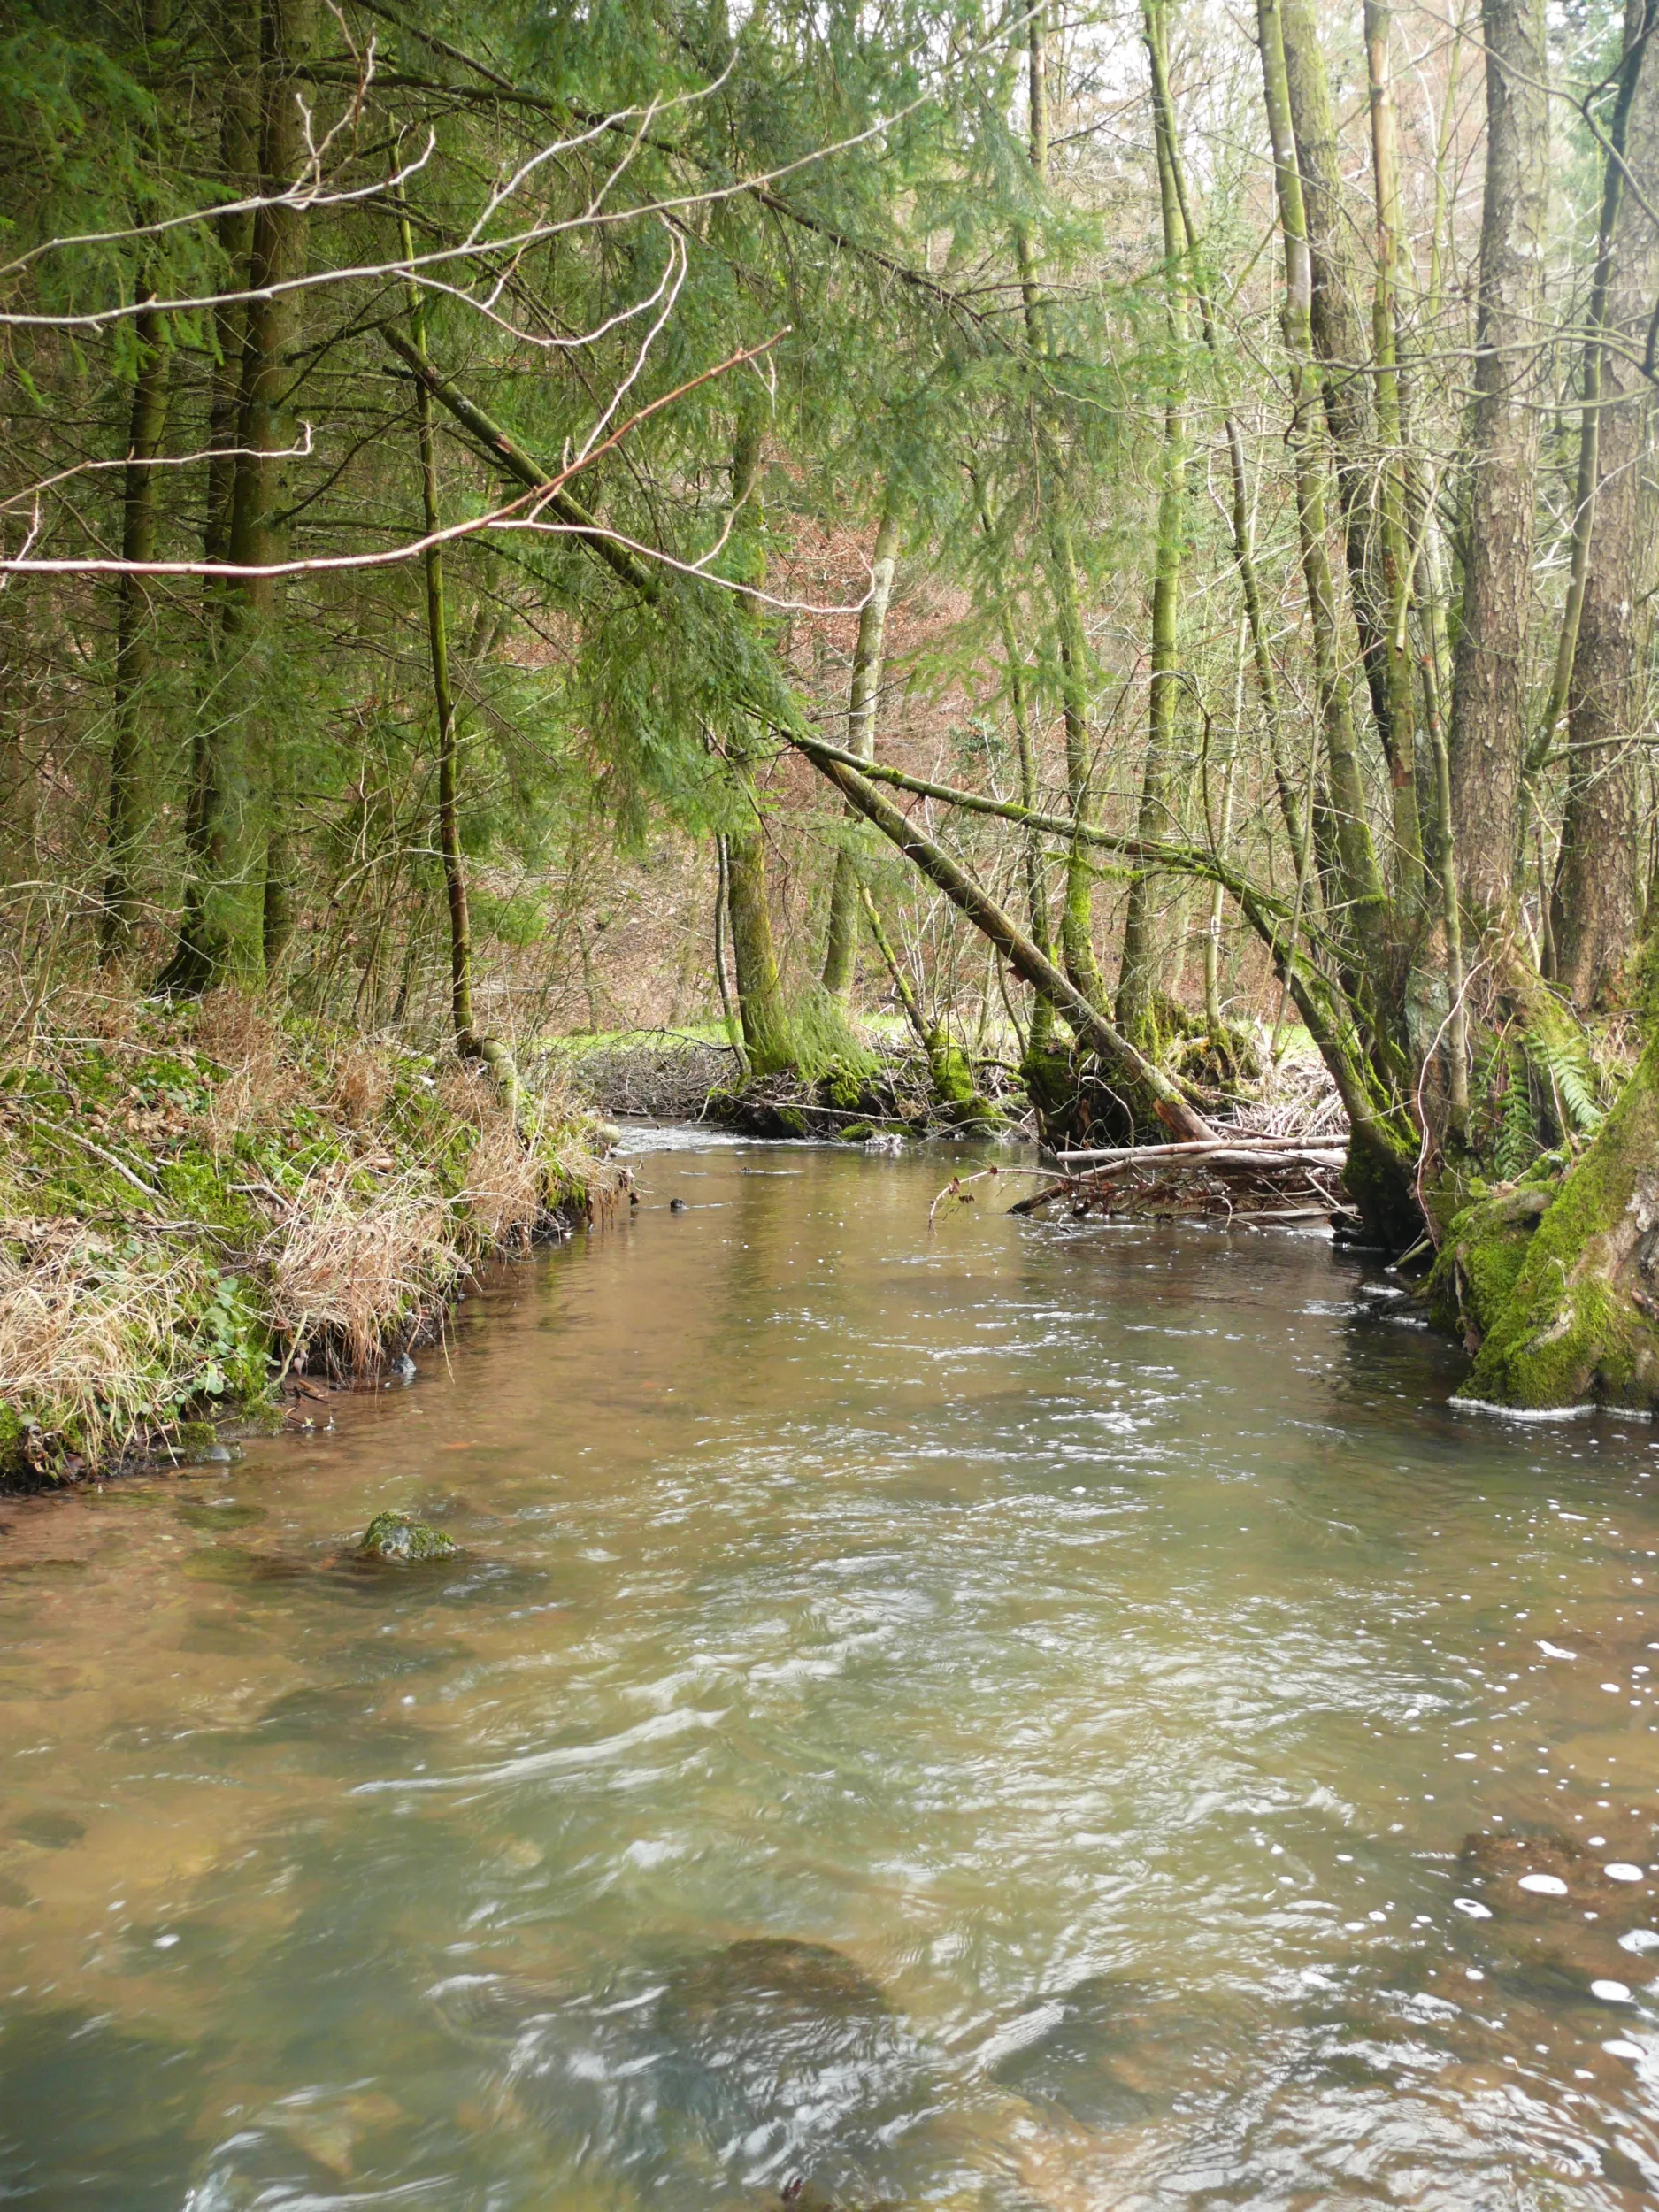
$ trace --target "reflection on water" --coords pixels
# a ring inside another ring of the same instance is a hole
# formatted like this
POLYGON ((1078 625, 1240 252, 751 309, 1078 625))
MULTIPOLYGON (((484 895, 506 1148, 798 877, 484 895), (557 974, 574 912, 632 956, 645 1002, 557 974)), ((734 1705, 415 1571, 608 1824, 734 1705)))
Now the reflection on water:
POLYGON ((0 1509, 0 2196, 24 2205, 231 2212, 274 2206, 705 2212, 780 2203, 1005 2208, 1637 2206, 1659 2189, 1659 1734, 1653 1432, 1594 1421, 1503 1427, 1447 1407, 1459 1371, 1373 1268, 1316 1238, 1025 1225, 982 1208, 926 1230, 947 1164, 726 1145, 646 1157, 635 1217, 527 1265, 466 1304, 453 1343, 411 1386, 337 1403, 334 1429, 254 1445, 238 1467, 0 1509), (364 1572, 349 1546, 384 1508, 437 1519, 465 1552, 430 1569, 364 1572))

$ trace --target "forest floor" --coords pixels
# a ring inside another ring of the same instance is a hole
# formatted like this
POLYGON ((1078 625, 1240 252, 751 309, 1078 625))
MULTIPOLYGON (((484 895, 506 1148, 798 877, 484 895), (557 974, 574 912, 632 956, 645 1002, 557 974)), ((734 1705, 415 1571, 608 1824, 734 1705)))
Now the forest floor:
POLYGON ((479 1265, 576 1223, 625 1194, 626 1172, 603 1159, 611 1134, 557 1080, 526 1087, 513 1120, 487 1071, 323 1025, 274 1016, 228 993, 177 1007, 101 993, 57 1000, 50 1022, 27 1018, 12 1041, 0 1085, 0 1479, 39 1483, 98 1472, 149 1456, 180 1461, 227 1455, 220 1421, 303 1424, 333 1387, 381 1375, 441 1332, 449 1305, 479 1265))

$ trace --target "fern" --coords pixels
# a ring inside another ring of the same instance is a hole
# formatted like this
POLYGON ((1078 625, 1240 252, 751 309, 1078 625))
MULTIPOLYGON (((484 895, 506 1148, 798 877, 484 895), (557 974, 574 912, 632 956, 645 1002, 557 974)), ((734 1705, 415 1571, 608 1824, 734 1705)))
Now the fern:
POLYGON ((1526 1056, 1534 1071, 1551 1086, 1563 1133, 1594 1136, 1606 1116, 1598 1094, 1598 1079, 1583 1033, 1574 1028, 1557 1028, 1534 1025, 1526 1035, 1526 1056))
POLYGON ((1540 1150, 1532 1107, 1526 1049, 1517 1039, 1509 1044, 1506 1055, 1508 1083, 1501 1102, 1501 1120, 1494 1157, 1499 1175, 1507 1181, 1518 1179, 1540 1150))

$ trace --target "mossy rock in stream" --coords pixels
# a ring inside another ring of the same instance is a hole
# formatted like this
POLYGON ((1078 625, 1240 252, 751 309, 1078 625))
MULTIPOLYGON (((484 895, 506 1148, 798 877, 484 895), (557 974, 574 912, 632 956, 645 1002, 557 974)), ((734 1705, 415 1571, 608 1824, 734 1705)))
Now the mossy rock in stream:
POLYGON ((457 1557, 460 1548, 441 1531, 400 1512, 386 1511, 373 1517, 357 1550, 357 1556, 365 1561, 399 1564, 424 1563, 457 1557))

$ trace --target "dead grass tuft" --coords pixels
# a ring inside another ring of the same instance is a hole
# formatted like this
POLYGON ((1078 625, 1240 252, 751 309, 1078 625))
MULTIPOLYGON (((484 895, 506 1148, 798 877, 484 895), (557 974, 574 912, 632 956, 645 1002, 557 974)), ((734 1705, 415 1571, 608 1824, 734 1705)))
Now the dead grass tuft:
POLYGON ((122 1256, 107 1238, 76 1225, 15 1222, 0 1226, 0 1390, 13 1406, 26 1407, 47 1439, 69 1438, 87 1461, 95 1464, 125 1447, 141 1426, 169 1417, 188 1391, 196 1361, 182 1315, 187 1300, 200 1294, 204 1271, 196 1256, 187 1253, 146 1263, 122 1256))
POLYGON ((347 1048, 334 1062, 331 1095, 334 1110, 349 1127, 358 1130, 381 1112, 392 1084, 385 1050, 367 1040, 359 1040, 347 1048))
POLYGON ((366 1199, 341 1174, 314 1174, 289 1202, 284 1217, 259 1254, 268 1274, 268 1310, 272 1328, 295 1368, 303 1368, 319 1352, 333 1371, 373 1371, 398 1336, 413 1329, 427 1307, 445 1296, 465 1268, 443 1203, 420 1170, 411 1170, 366 1199))
POLYGON ((472 1234, 488 1248, 503 1248, 516 1237, 527 1237, 543 1209, 545 1166, 499 1111, 481 1127, 468 1164, 462 1200, 472 1234))

